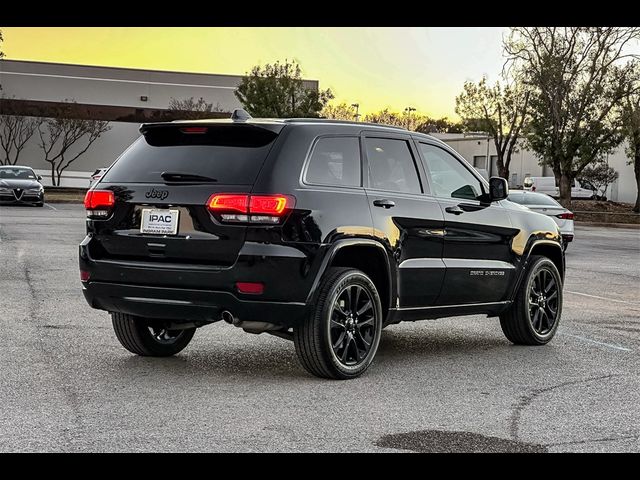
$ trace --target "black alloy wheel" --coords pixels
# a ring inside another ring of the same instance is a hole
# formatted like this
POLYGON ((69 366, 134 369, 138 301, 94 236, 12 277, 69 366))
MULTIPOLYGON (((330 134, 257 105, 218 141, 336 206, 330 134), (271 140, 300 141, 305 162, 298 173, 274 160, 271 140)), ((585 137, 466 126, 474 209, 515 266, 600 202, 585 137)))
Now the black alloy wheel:
POLYGON ((370 350, 376 333, 375 328, 375 314, 373 301, 366 289, 359 285, 348 285, 339 292, 335 299, 329 324, 331 344, 336 359, 346 366, 353 366, 359 364, 366 357, 370 350))
POLYGON ((554 328, 558 313, 558 286, 553 274, 548 268, 542 267, 535 275, 529 289, 529 318, 533 328, 539 335, 543 336, 548 334, 554 328))
POLYGON ((340 267, 331 267, 325 275, 319 286, 315 304, 305 321, 294 329, 294 344, 300 361, 304 368, 312 374, 322 378, 349 379, 358 377, 370 366, 376 354, 380 341, 383 319, 381 300, 374 282, 363 272, 354 268, 340 267))
POLYGON ((500 324, 504 334, 512 343, 520 345, 545 345, 553 338, 557 330, 561 317, 563 296, 562 291, 562 279, 556 266, 548 257, 532 255, 528 261, 525 274, 518 288, 513 302, 506 311, 500 314, 500 324))

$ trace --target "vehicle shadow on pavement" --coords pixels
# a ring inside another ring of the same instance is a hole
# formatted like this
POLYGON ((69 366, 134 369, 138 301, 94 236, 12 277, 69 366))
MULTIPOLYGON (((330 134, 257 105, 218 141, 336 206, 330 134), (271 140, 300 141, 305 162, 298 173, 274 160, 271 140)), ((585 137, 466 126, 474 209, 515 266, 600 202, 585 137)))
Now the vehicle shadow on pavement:
MULTIPOLYGON (((203 381, 218 381, 222 378, 242 378, 253 377, 268 381, 272 379, 281 379, 324 381, 313 377, 304 370, 297 359, 293 343, 277 339, 260 338, 247 342, 240 342, 233 344, 203 341, 197 345, 191 345, 174 357, 158 358, 131 356, 120 357, 120 361, 115 362, 118 368, 117 374, 129 377, 152 375, 156 377, 167 377, 173 381, 177 378, 188 378, 192 381, 196 377, 203 381)), ((386 369, 402 371, 402 365, 420 360, 440 360, 451 355, 462 354, 472 357, 488 350, 504 349, 505 353, 514 348, 509 342, 497 335, 478 335, 476 331, 458 332, 453 337, 450 331, 439 330, 428 332, 401 331, 397 332, 388 329, 383 332, 378 353, 371 372, 382 366, 386 369)))

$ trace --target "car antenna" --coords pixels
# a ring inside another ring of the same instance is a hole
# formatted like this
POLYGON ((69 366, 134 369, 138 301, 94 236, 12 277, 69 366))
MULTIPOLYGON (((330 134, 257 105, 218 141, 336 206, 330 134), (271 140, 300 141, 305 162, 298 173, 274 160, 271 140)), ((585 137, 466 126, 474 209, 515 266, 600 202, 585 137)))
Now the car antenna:
POLYGON ((232 121, 236 122, 248 121, 246 120, 252 119, 251 115, 243 109, 235 109, 232 114, 231 117, 232 121))

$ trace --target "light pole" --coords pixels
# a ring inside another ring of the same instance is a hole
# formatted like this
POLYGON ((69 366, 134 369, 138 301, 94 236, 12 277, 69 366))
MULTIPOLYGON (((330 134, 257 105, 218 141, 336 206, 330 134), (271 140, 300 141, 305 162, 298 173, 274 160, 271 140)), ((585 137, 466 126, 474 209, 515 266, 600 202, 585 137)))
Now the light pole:
POLYGON ((411 118, 411 113, 412 111, 416 111, 416 108, 409 106, 405 108, 404 111, 407 115, 407 127, 409 130, 411 118))
POLYGON ((355 104, 351 104, 351 108, 352 107, 356 109, 355 117, 355 121, 359 121, 359 116, 360 116, 358 112, 359 110, 359 103, 353 103, 355 104))

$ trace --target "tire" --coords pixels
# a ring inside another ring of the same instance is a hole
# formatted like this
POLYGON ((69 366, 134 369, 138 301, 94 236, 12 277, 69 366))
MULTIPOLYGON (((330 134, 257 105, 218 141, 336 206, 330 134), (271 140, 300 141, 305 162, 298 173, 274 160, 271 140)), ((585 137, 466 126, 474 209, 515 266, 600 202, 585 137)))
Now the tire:
POLYGON ((122 313, 111 312, 113 327, 117 338, 124 348, 133 353, 142 356, 164 357, 173 355, 184 349, 192 339, 196 329, 192 328, 181 330, 169 330, 163 329, 161 323, 153 320, 122 313), (158 336, 164 336, 162 341, 158 336))
POLYGON ((507 311, 500 315, 500 325, 505 335, 512 343, 520 345, 544 345, 552 339, 556 332, 560 321, 562 309, 562 280, 554 263, 546 257, 540 256, 531 256, 529 260, 530 263, 515 298, 514 302, 507 311), (540 288, 540 283, 549 288, 545 293, 540 288))
POLYGON ((359 270, 350 268, 335 267, 329 269, 320 283, 314 309, 300 326, 294 328, 294 341, 296 352, 301 363, 308 372, 321 378, 340 379, 350 379, 358 377, 369 367, 375 356, 379 345, 383 321, 380 297, 374 284, 366 274, 359 270), (356 307, 352 308, 351 301, 355 301, 356 307), (354 309, 357 314, 349 316, 354 309))

